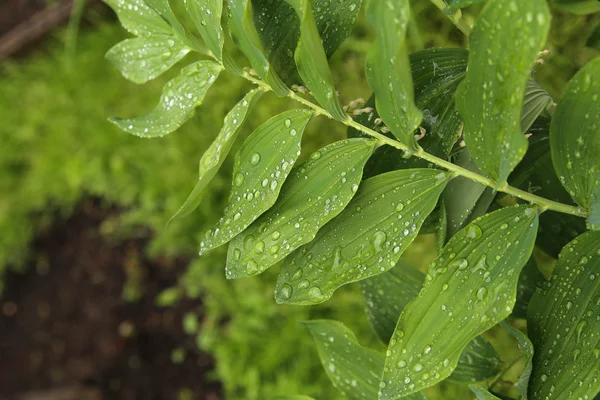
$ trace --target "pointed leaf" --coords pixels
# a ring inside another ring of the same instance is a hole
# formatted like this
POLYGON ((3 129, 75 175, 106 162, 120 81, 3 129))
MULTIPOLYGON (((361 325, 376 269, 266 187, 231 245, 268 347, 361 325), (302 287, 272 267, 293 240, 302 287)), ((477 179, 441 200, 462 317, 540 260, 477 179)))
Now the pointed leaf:
POLYGON ((522 332, 504 321, 500 324, 505 330, 517 340, 517 347, 525 356, 525 368, 515 385, 523 398, 523 399, 527 400, 528 396, 527 393, 529 381, 532 370, 532 365, 534 353, 534 349, 533 345, 527 336, 522 332))
POLYGON ((164 136, 176 130, 194 115, 195 108, 201 104, 205 95, 221 71, 221 65, 211 61, 199 61, 182 69, 179 76, 169 81, 164 87, 159 104, 148 114, 141 117, 124 119, 114 117, 109 120, 123 130, 137 136, 149 138, 164 136))
MULTIPOLYGON (((260 273, 281 260, 302 245, 312 241, 319 229, 343 210, 356 192, 362 176, 362 169, 377 142, 373 140, 363 139, 351 139, 334 143, 314 153, 311 159, 294 169, 282 187, 280 196, 274 206, 266 212, 230 243, 226 271, 227 278, 239 278, 260 273)), ((261 182, 266 186, 269 180, 261 182)))
POLYGON ((577 14, 581 15, 595 13, 600 11, 600 3, 596 0, 553 0, 553 3, 557 6, 567 11, 577 14))
POLYGON ((417 149, 414 133, 423 119, 423 115, 414 103, 413 87, 409 60, 405 42, 406 31, 410 12, 408 0, 401 0, 394 2, 383 0, 370 0, 367 5, 367 18, 376 30, 377 38, 367 56, 366 65, 366 75, 370 86, 373 90, 376 97, 376 105, 379 115, 397 139, 413 150, 417 149))
POLYGON ((204 189, 216 174, 223 163, 236 139, 245 120, 250 110, 263 94, 262 90, 256 89, 251 91, 226 115, 222 129, 215 140, 205 152, 202 157, 199 164, 199 178, 193 190, 177 213, 170 219, 169 224, 174 220, 188 215, 196 209, 200 203, 202 194, 204 189))
POLYGON ((153 10, 146 4, 144 0, 105 0, 106 3, 114 10, 123 26, 130 32, 135 35, 166 34, 172 34, 172 30, 168 23, 160 17, 160 15, 153 10))
POLYGON ((517 300, 512 315, 518 318, 527 318, 527 312, 530 300, 537 289, 541 287, 545 281, 544 276, 539 271, 534 256, 527 263, 521 272, 518 282, 517 291, 517 300))
POLYGON ((316 23, 309 0, 286 0, 295 10, 300 20, 300 39, 296 48, 295 55, 295 59, 298 71, 305 84, 310 90, 317 101, 336 119, 342 121, 346 120, 348 117, 340 105, 333 82, 333 78, 328 63, 327 58, 319 32, 316 23))
POLYGON ((419 296, 404 309, 390 343, 382 381, 385 386, 381 400, 396 399, 435 384, 449 376, 456 366, 462 351, 471 340, 507 317, 515 304, 517 282, 520 271, 532 253, 538 224, 537 209, 526 206, 513 206, 488 214, 476 220, 455 235, 430 267, 424 287, 419 296))
POLYGON ((216 58, 220 61, 222 60, 222 52, 224 40, 223 30, 221 26, 221 20, 223 4, 223 0, 184 0, 186 9, 194 22, 197 29, 208 48, 216 58))
MULTIPOLYGON (((362 346, 358 342, 354 334, 340 322, 325 320, 303 322, 314 338, 322 364, 328 376, 336 388, 349 398, 355 400, 371 400, 376 399, 379 388, 379 377, 383 369, 384 361, 383 354, 362 346)), ((421 400, 426 398, 419 393, 405 398, 408 400, 421 400)))
POLYGON ((550 281, 534 295, 530 303, 528 315, 528 332, 535 349, 533 368, 528 390, 530 400, 553 398, 560 399, 584 399, 591 398, 600 392, 600 328, 600 316, 600 232, 592 231, 581 235, 570 243, 562 250, 550 281))
POLYGON ((482 336, 477 336, 471 340, 463 350, 461 354, 456 368, 448 378, 448 380, 463 383, 471 383, 483 381, 496 375, 500 370, 502 363, 493 346, 482 336))
POLYGON ((521 132, 526 133, 531 127, 537 118, 544 113, 551 115, 552 111, 552 107, 554 103, 552 97, 542 88, 540 84, 535 81, 530 79, 527 82, 524 95, 524 99, 521 112, 521 132))
POLYGON ((477 400, 500 400, 499 398, 491 393, 486 389, 478 386, 470 385, 469 387, 472 392, 476 395, 477 400))
POLYGON ((223 216, 215 227, 206 233, 204 239, 200 245, 200 254, 217 247, 231 240, 245 229, 262 214, 270 208, 276 201, 283 183, 289 174, 300 153, 300 143, 305 128, 313 115, 312 111, 299 109, 285 112, 270 119, 254 131, 246 140, 237 154, 234 167, 232 188, 228 205, 223 216))
POLYGON ((113 47, 107 52, 106 57, 122 74, 125 78, 139 84, 144 83, 157 77, 169 69, 185 56, 191 49, 172 36, 168 35, 149 35, 122 41, 113 47))
POLYGON ((505 183, 510 173, 523 157, 527 148, 527 141, 522 132, 519 124, 524 93, 529 72, 545 42, 550 23, 550 14, 545 0, 516 1, 512 0, 496 0, 487 4, 477 21, 469 39, 470 54, 467 75, 457 91, 457 107, 465 123, 464 138, 479 168, 498 183, 498 188, 505 183))
POLYGON ((579 71, 568 85, 557 107, 551 124, 550 139, 552 158, 557 174, 566 190, 580 206, 590 210, 588 224, 595 229, 600 229, 600 156, 600 90, 600 58, 596 58, 579 71))
POLYGON ((280 303, 303 304, 315 304, 328 300, 338 287, 379 274, 394 267, 401 254, 414 239, 425 219, 434 208, 439 196, 449 179, 449 175, 442 171, 431 169, 417 169, 391 172, 363 181, 356 195, 344 211, 320 230, 313 241, 297 250, 286 259, 277 283, 276 300, 280 303))

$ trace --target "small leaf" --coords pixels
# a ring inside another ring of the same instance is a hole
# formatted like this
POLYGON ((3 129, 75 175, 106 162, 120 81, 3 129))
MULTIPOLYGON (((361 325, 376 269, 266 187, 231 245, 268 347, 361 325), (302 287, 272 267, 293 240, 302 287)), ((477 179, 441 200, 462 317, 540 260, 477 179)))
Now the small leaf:
POLYGON ((485 215, 471 223, 452 238, 438 257, 430 266, 424 287, 418 297, 405 308, 399 320, 389 346, 382 382, 386 385, 380 400, 393 400, 433 385, 449 376, 457 365, 462 351, 471 340, 507 317, 515 304, 517 282, 520 271, 531 255, 537 231, 538 217, 537 209, 526 206, 513 206, 485 215))
MULTIPOLYGON (((377 142, 373 140, 363 139, 350 139, 334 143, 314 153, 309 160, 294 169, 282 187, 280 196, 274 206, 266 212, 243 232, 233 239, 229 247, 226 274, 228 278, 239 278, 260 273, 281 260, 300 246, 309 242, 314 238, 320 228, 337 215, 345 208, 356 192, 362 176, 362 169, 377 142)), ((266 179, 261 184, 266 187, 270 182, 266 179)))
POLYGON ((215 140, 205 152, 202 157, 199 164, 199 178, 193 190, 177 213, 170 219, 169 224, 174 220, 188 215, 196 209, 200 203, 202 194, 204 189, 216 174, 223 163, 238 135, 245 119, 255 103, 259 100, 263 93, 260 89, 256 89, 251 91, 226 115, 223 126, 219 134, 215 140))
POLYGON ((590 210, 588 224, 594 229, 600 229, 600 156, 600 90, 600 58, 596 58, 583 67, 569 83, 557 107, 551 124, 550 137, 550 144, 554 166, 562 184, 579 206, 590 210))
POLYGON ((518 318, 526 318, 529 303, 536 290, 542 286, 545 281, 544 276, 539 272, 534 256, 527 263, 521 272, 518 282, 517 291, 517 299, 512 315, 518 318))
POLYGON ((184 0, 186 9, 188 13, 191 17, 197 29, 208 48, 216 58, 220 61, 222 60, 222 52, 224 40, 223 30, 221 26, 221 18, 222 14, 223 0, 184 0))
POLYGON ((126 79, 139 84, 144 83, 157 77, 169 69, 189 53, 190 49, 172 36, 168 35, 149 35, 122 41, 113 47, 107 52, 106 57, 122 74, 126 79))
MULTIPOLYGON (((355 400, 372 400, 377 398, 379 387, 379 377, 383 369, 384 361, 383 354, 362 346, 358 342, 354 334, 340 322, 325 320, 303 322, 314 338, 322 364, 328 376, 336 388, 349 398, 355 400)), ((426 400, 423 394, 419 393, 405 398, 408 400, 426 400)))
POLYGON ((530 400, 553 398, 585 399, 594 397, 600 390, 600 326, 598 322, 600 318, 600 232, 590 231, 576 238, 561 251, 557 264, 549 282, 533 296, 529 306, 528 319, 528 332, 535 349, 533 368, 528 390, 530 400))
POLYGON ((394 2, 382 0, 370 0, 367 5, 367 18, 376 30, 377 38, 367 56, 366 63, 366 75, 370 86, 375 93, 377 110, 382 119, 397 139, 413 150, 417 149, 414 133, 423 119, 423 115, 414 103, 413 87, 409 60, 405 42, 406 31, 410 12, 408 0, 401 0, 394 2))
POLYGON ((554 103, 552 97, 542 88, 540 84, 535 81, 530 79, 527 82, 524 95, 524 99, 521 112, 521 132, 526 133, 531 127, 537 118, 544 113, 551 115, 552 111, 552 107, 554 103))
POLYGON ((109 120, 123 130, 134 135, 148 138, 159 137, 175 131, 193 116, 195 108, 201 104, 206 93, 216 79, 221 70, 221 65, 211 61, 199 61, 182 69, 180 75, 167 83, 163 90, 159 104, 147 115, 135 118, 125 119, 113 117, 109 120))
POLYGON ((270 119, 254 131, 246 140, 237 154, 234 167, 232 188, 228 205, 223 216, 215 227, 206 233, 204 239, 200 245, 200 255, 229 241, 245 229, 255 220, 272 206, 276 201, 283 183, 289 174, 300 153, 300 143, 305 128, 313 115, 312 111, 299 109, 285 112, 270 119))
POLYGON ((309 0, 286 0, 295 10, 300 20, 301 34, 295 53, 295 59, 298 71, 305 84, 311 91, 316 100, 337 120, 343 121, 348 119, 339 102, 333 82, 333 78, 329 66, 321 38, 319 34, 315 20, 309 0))
POLYGON ((477 400, 499 400, 501 399, 491 393, 486 389, 478 386, 472 385, 468 386, 472 392, 476 395, 477 400))
POLYGON ((500 370, 502 363, 493 346, 482 336, 477 336, 470 341, 464 349, 461 354, 456 368, 448 378, 448 380, 463 383, 470 383, 483 381, 497 374, 500 370))
POLYGON ((172 34, 172 30, 168 23, 160 17, 160 15, 153 10, 146 4, 144 0, 105 0, 106 3, 114 10, 123 26, 130 32, 135 35, 142 35, 142 36, 155 34, 162 35, 168 35, 172 34))
POLYGON ((402 253, 414 239, 425 219, 435 207, 439 196, 449 179, 449 175, 442 171, 431 169, 417 169, 391 172, 363 181, 356 195, 344 211, 320 230, 312 242, 298 249, 286 259, 277 283, 276 299, 279 303, 302 304, 314 304, 326 301, 338 287, 379 274, 394 267, 402 253))
POLYGON ((577 14, 582 15, 594 13, 600 11, 600 2, 597 0, 553 0, 553 3, 558 7, 567 11, 577 14))
POLYGON ((525 357, 525 368, 515 385, 523 399, 527 400, 528 396, 527 393, 529 381, 531 375, 534 352, 534 347, 527 335, 503 321, 500 324, 505 330, 517 340, 517 346, 520 351, 524 353, 525 357))
POLYGON ((512 0, 495 0, 487 4, 478 19, 470 36, 470 53, 467 76, 457 90, 457 107, 465 123, 464 138, 479 168, 497 182, 498 187, 504 185, 510 173, 526 154, 527 141, 522 132, 519 124, 525 89, 530 70, 545 42, 549 28, 551 16, 545 0, 516 1, 512 0))

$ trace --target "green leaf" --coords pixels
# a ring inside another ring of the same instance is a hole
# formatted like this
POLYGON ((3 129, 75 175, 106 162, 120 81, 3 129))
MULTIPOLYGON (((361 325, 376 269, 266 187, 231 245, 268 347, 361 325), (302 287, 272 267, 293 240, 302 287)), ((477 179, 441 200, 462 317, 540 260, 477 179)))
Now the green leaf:
POLYGON ((545 0, 516 1, 512 0, 495 0, 487 4, 478 19, 470 36, 470 53, 467 76, 457 90, 457 107, 465 122, 464 137, 474 159, 481 170, 496 181, 498 187, 504 185, 510 173, 526 154, 527 141, 521 131, 520 119, 525 90, 530 69, 545 42, 549 28, 551 16, 545 0))
POLYGON ((276 201, 283 183, 289 174, 300 153, 300 143, 304 131, 314 112, 307 110, 299 109, 285 112, 273 117, 258 128, 246 139, 236 156, 233 174, 233 180, 229 203, 223 216, 215 227, 206 233, 200 245, 200 255, 229 241, 244 230, 255 220, 272 206, 276 201))
POLYGON ((184 0, 186 9, 194 22, 197 29, 208 48, 216 58, 220 61, 222 60, 222 52, 224 40, 223 30, 221 26, 221 20, 223 4, 223 0, 184 0))
POLYGON ((517 346, 520 351, 524 353, 525 357, 525 368, 515 385, 523 399, 528 399, 527 391, 532 370, 532 365, 534 353, 534 347, 527 335, 503 321, 500 324, 505 330, 517 340, 517 346))
POLYGON ((159 104, 146 116, 125 119, 113 117, 109 120, 123 130, 134 135, 147 138, 160 137, 175 131, 194 115, 195 108, 201 104, 205 95, 221 71, 221 65, 211 61, 199 61, 182 69, 179 76, 169 81, 164 87, 159 104))
POLYGON ((368 82, 375 94, 377 110, 383 121, 398 140, 408 146, 411 151, 417 150, 417 145, 414 136, 414 132, 420 124, 424 116, 414 103, 413 87, 409 60, 405 42, 406 31, 410 10, 408 0, 399 0, 394 2, 383 0, 370 0, 367 5, 367 19, 375 28, 377 38, 367 56, 366 63, 366 74, 368 82))
POLYGON ((553 163, 560 180, 567 191, 580 206, 590 210, 588 224, 594 229, 600 229, 600 160, 598 156, 600 152, 600 58, 596 58, 583 67, 569 83, 557 107, 551 124, 550 137, 550 143, 553 163))
POLYGON ((477 400, 500 400, 499 398, 491 393, 486 389, 485 388, 473 385, 469 385, 470 390, 476 395, 477 400))
POLYGON ((169 35, 172 34, 172 30, 168 23, 164 20, 142 0, 104 0, 116 13, 122 25, 130 32, 135 35, 143 35, 141 36, 156 34, 160 35, 165 34, 169 35))
POLYGON ((514 206, 487 214, 471 223, 452 238, 438 257, 430 266, 424 287, 418 297, 405 308, 399 320, 389 346, 382 382, 382 400, 396 399, 435 384, 450 375, 456 366, 462 351, 471 340, 508 316, 515 303, 517 282, 520 271, 531 255, 537 231, 538 217, 537 209, 527 206, 514 206))
POLYGON ((469 342, 462 352, 458 361, 457 367, 448 378, 448 380, 463 383, 470 383, 482 381, 496 375, 500 370, 502 363, 493 346, 482 336, 477 336, 469 342))
POLYGON ((303 305, 319 303, 328 300, 338 287, 382 273, 394 266, 407 246, 413 241, 425 219, 433 210, 442 191, 450 177, 446 172, 432 169, 415 169, 391 172, 363 181, 357 193, 345 210, 320 230, 313 241, 297 250, 286 259, 277 283, 276 296, 277 302, 303 305))
POLYGON ((236 139, 245 120, 250 110, 263 94, 262 90, 256 89, 251 91, 226 115, 222 129, 215 140, 205 152, 202 157, 199 164, 199 178, 193 190, 177 213, 170 219, 169 224, 174 220, 188 215, 196 209, 201 201, 201 196, 205 188, 216 174, 223 163, 236 139))
POLYGON ((363 166, 373 151, 376 141, 365 139, 350 139, 334 143, 314 153, 309 160, 294 169, 282 187, 280 196, 274 206, 265 213, 244 231, 232 240, 229 247, 226 274, 228 278, 239 278, 260 273, 281 260, 302 245, 313 240, 319 229, 343 210, 348 204, 358 189, 361 180, 363 166))
POLYGON ((275 398, 271 398, 271 400, 316 400, 311 397, 302 395, 281 395, 277 396, 273 397, 275 398))
POLYGON ((544 287, 534 295, 530 303, 528 315, 528 332, 535 349, 533 368, 528 390, 530 400, 553 398, 584 399, 591 398, 600 392, 600 327, 600 250, 600 232, 592 231, 580 236, 567 245, 561 252, 551 279, 544 287))
POLYGON ((256 73, 267 83, 270 85, 276 95, 283 97, 287 96, 290 91, 271 67, 266 57, 265 52, 253 22, 252 12, 252 5, 250 0, 228 0, 229 8, 229 14, 228 25, 231 37, 236 45, 244 54, 248 59, 256 73))
POLYGON ((122 74, 125 78, 139 84, 144 83, 157 77, 169 69, 189 53, 190 49, 172 36, 168 35, 149 35, 122 41, 113 47, 107 52, 106 57, 122 74))
MULTIPOLYGON (((294 57, 294 51, 300 38, 300 23, 297 15, 293 8, 283 0, 254 0, 253 4, 254 10, 254 22, 256 26, 270 63, 284 81, 293 83, 297 70, 294 57)), ((326 55, 329 58, 350 33, 360 11, 362 0, 354 0, 349 5, 347 0, 311 0, 311 4, 320 37, 321 37, 326 55)))
POLYGON ((317 101, 337 120, 343 121, 348 119, 339 102, 333 82, 333 78, 327 61, 327 57, 318 31, 316 23, 309 0, 286 0, 295 10, 300 20, 301 31, 300 38, 295 53, 295 59, 298 71, 305 84, 310 90, 317 101))
POLYGON ((600 2, 597 0, 553 0, 553 3, 558 7, 567 11, 577 14, 581 15, 594 13, 600 11, 600 2))
POLYGON ((552 97, 542 88, 540 84, 535 81, 530 79, 527 82, 524 95, 524 99, 521 112, 521 132, 526 133, 530 129, 537 118, 543 113, 550 115, 552 114, 552 108, 554 104, 552 97))
POLYGON ((545 281, 544 276, 539 271, 534 256, 527 263, 521 272, 518 282, 517 291, 517 299, 512 315, 518 318, 526 318, 529 303, 536 290, 542 286, 545 281))
MULTIPOLYGON (((349 398, 355 400, 372 400, 377 398, 379 387, 379 378, 384 365, 384 355, 360 345, 353 333, 340 322, 325 320, 303 322, 314 338, 322 364, 328 376, 336 388, 349 398)), ((419 393, 405 398, 408 400, 426 400, 423 394, 419 393)))

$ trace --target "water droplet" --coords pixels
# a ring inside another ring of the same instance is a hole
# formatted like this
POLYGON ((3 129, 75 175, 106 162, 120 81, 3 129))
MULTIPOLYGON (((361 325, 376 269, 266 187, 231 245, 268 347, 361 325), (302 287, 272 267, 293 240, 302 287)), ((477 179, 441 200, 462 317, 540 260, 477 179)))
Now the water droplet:
POLYGON ((468 266, 468 262, 466 259, 462 258, 459 258, 454 260, 449 264, 450 269, 451 268, 456 268, 460 270, 463 270, 467 268, 468 266))
POLYGON ((249 275, 252 275, 258 272, 258 265, 254 260, 250 260, 247 264, 246 266, 246 270, 249 275))
POLYGON ((487 295, 487 290, 485 287, 481 287, 481 288, 477 290, 476 294, 477 298, 481 301, 483 301, 487 295))
POLYGON ((280 248, 280 246, 279 245, 275 245, 271 247, 269 252, 270 252, 271 255, 273 255, 277 254, 280 248))
POLYGON ((356 193, 359 187, 359 185, 357 184, 353 184, 351 189, 353 193, 356 193))
POLYGON ((290 119, 286 119, 285 122, 284 121, 286 127, 290 127, 291 125, 291 121, 290 119))
POLYGON ((323 300, 324 297, 319 287, 311 287, 313 288, 309 289, 308 294, 309 298, 314 301, 319 301, 323 300))
POLYGON ((258 254, 264 253, 265 245, 264 241, 260 241, 256 243, 254 247, 254 252, 258 254))
POLYGON ((281 288, 281 297, 286 300, 290 299, 293 291, 292 287, 288 284, 283 284, 281 288))
POLYGON ((423 365, 421 364, 416 364, 413 369, 415 372, 419 372, 423 369, 423 365))
POLYGON ((407 363, 405 362, 407 361, 402 360, 398 361, 397 366, 397 367, 401 369, 406 367, 407 363))
POLYGON ((244 176, 240 173, 237 173, 234 178, 234 184, 239 187, 240 186, 241 186, 244 180, 244 176))
POLYGON ((238 261, 239 259, 240 261, 241 253, 240 249, 236 248, 233 252, 234 260, 238 261))
POLYGON ((548 375, 542 374, 540 378, 541 378, 542 382, 546 382, 548 377, 546 376, 548 375))
POLYGON ((477 240, 481 238, 482 236, 482 231, 480 227, 476 224, 472 223, 473 224, 470 224, 467 230, 466 237, 471 240, 477 240))
POLYGON ((577 336, 577 344, 580 341, 583 331, 587 325, 587 321, 584 320, 580 322, 579 323, 576 328, 577 336))
POLYGON ((444 366, 445 368, 449 366, 450 362, 449 359, 445 359, 442 364, 443 364, 443 368, 444 366))
POLYGON ((261 158, 260 154, 256 153, 253 153, 252 157, 251 155, 250 164, 254 166, 255 166, 259 163, 261 158))
POLYGON ((376 252, 378 252, 383 250, 383 245, 386 241, 387 237, 386 233, 382 231, 378 231, 374 234, 372 242, 376 252))
POLYGON ((281 235, 279 231, 274 231, 271 235, 271 239, 273 240, 277 240, 279 239, 281 235))
POLYGON ((234 221, 236 221, 240 219, 241 217, 241 212, 240 214, 239 212, 235 214, 233 218, 234 221))
POLYGON ((303 270, 302 268, 298 268, 294 273, 292 276, 292 280, 297 280, 301 278, 303 274, 303 270))
POLYGON ((310 157, 312 160, 316 160, 320 158, 321 157, 321 153, 318 151, 316 152, 314 152, 310 157))
POLYGON ((401 203, 398 203, 395 209, 398 212, 402 211, 404 208, 404 204, 400 202, 401 203))

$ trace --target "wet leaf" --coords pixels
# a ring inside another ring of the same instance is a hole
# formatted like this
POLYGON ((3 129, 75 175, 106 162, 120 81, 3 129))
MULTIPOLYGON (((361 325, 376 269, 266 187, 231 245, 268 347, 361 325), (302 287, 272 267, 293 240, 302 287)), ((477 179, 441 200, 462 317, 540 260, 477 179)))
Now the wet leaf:
MULTIPOLYGON (((327 320, 313 320, 304 323, 314 338, 322 364, 328 376, 336 388, 349 398, 356 400, 372 400, 377 398, 379 379, 384 363, 384 355, 359 344, 354 334, 340 322, 327 320)), ((427 400, 420 392, 405 398, 409 400, 427 400)))
POLYGON ((168 35, 172 34, 172 30, 168 23, 157 13, 146 4, 144 0, 105 0, 106 3, 114 10, 123 26, 130 32, 135 35, 149 35, 156 34, 160 35, 164 34, 168 35))
POLYGON ((252 13, 253 15, 251 0, 228 0, 229 8, 229 14, 228 25, 231 37, 236 45, 244 54, 250 62, 254 70, 264 81, 270 85, 276 95, 282 97, 286 96, 290 92, 270 65, 268 61, 263 47, 253 22, 252 13))
POLYGON ((380 175, 362 182, 357 193, 345 210, 320 230, 313 241, 297 250, 286 259, 277 283, 276 299, 279 303, 302 304, 314 304, 326 301, 338 287, 382 273, 394 266, 407 246, 413 241, 425 219, 435 207, 439 196, 449 179, 449 174, 432 168, 397 171, 380 175))
POLYGON ((223 30, 221 26, 221 21, 223 0, 185 0, 186 10, 194 22, 197 29, 208 48, 219 61, 222 60, 222 51, 224 40, 223 30))
POLYGON ((471 223, 452 238, 438 257, 430 266, 424 287, 417 298, 404 309, 389 345, 382 382, 382 400, 396 399, 435 384, 449 376, 457 365, 462 351, 471 340, 507 317, 511 312, 516 299, 517 280, 521 269, 531 255, 537 231, 538 217, 537 209, 527 206, 514 206, 487 214, 471 223))
POLYGON ((472 392, 476 395, 477 400, 499 400, 501 399, 491 393, 486 389, 485 388, 473 385, 468 386, 472 392))
POLYGON ((467 76, 456 91, 457 107, 465 123, 464 137, 474 159, 480 169, 497 182, 498 187, 504 185, 509 175, 526 153, 527 141, 523 134, 519 123, 526 85, 530 70, 545 42, 549 28, 551 16, 545 0, 516 1, 512 0, 497 0, 487 4, 476 22, 469 40, 470 53, 467 76))
POLYGON ((376 40, 367 56, 366 63, 366 74, 369 85, 373 90, 376 98, 376 107, 381 118, 397 139, 414 151, 418 148, 413 134, 423 120, 423 115, 414 102, 413 86, 409 60, 405 42, 406 30, 410 13, 410 8, 408 0, 399 0, 394 2, 383 0, 370 0, 367 5, 367 18, 376 31, 376 40))
MULTIPOLYGON (((229 247, 226 274, 228 278, 239 278, 260 273, 284 258, 300 246, 309 242, 314 238, 320 228, 342 211, 357 191, 362 175, 362 168, 373 151, 376 141, 365 139, 350 139, 334 143, 314 153, 309 160, 293 170, 281 189, 281 193, 274 206, 266 212, 244 231, 233 239, 229 247)), ((265 187, 270 183, 266 178, 261 184, 265 187)))
POLYGON ((215 227, 206 233, 200 245, 200 255, 229 241, 244 230, 255 220, 272 206, 276 201, 283 183, 289 174, 300 153, 300 143, 305 128, 313 115, 312 111, 299 109, 285 112, 270 119, 254 131, 245 141, 237 154, 234 166, 232 188, 228 205, 223 216, 215 227), (266 178, 267 184, 263 183, 266 178))
POLYGON ((340 105, 333 82, 333 78, 328 63, 327 58, 316 23, 309 0, 286 0, 295 10, 300 20, 300 38, 295 51, 295 59, 299 74, 307 87, 308 87, 317 101, 336 119, 342 121, 346 120, 348 117, 340 105))
POLYGON ((596 58, 587 64, 569 83, 557 107, 551 124, 550 135, 550 143, 553 163, 560 181, 577 204, 589 210, 588 225, 594 229, 600 229, 600 156, 600 90, 600 58, 596 58))
POLYGON ((174 220, 188 215, 196 209, 201 201, 201 196, 205 188, 216 174, 227 156, 249 112, 255 103, 259 100, 263 93, 261 90, 257 89, 249 92, 226 116, 224 120, 224 125, 215 140, 205 152, 202 157, 199 164, 199 178, 193 190, 177 213, 170 219, 169 224, 174 220))
POLYGON ((584 399, 594 397, 600 390, 600 327, 600 240, 600 232, 592 231, 580 236, 567 245, 561 252, 557 264, 549 282, 534 295, 530 303, 528 315, 528 332, 535 349, 532 372, 528 390, 530 400, 554 398, 584 399))
POLYGON ((573 13, 582 15, 594 13, 600 11, 600 3, 596 0, 553 0, 553 3, 557 6, 565 10, 573 13))
POLYGON ((529 303, 536 290, 542 286, 545 281, 545 279, 538 269, 537 264, 534 257, 530 258, 530 259, 522 270, 518 281, 517 292, 517 299, 512 315, 518 318, 526 318, 529 303))
POLYGON ((182 69, 179 76, 169 81, 164 87, 159 104, 147 115, 134 118, 113 118, 109 120, 123 130, 134 135, 147 138, 158 137, 168 134, 176 130, 194 115, 195 108, 201 104, 205 95, 221 71, 221 65, 211 61, 199 61, 182 69))
POLYGON ((191 50, 181 42, 170 35, 148 35, 122 41, 113 47, 107 52, 106 57, 122 74, 126 79, 139 84, 144 83, 157 77, 169 69, 185 56, 191 50))
POLYGON ((504 321, 499 324, 507 331, 507 332, 517 340, 517 347, 525 355, 525 368, 515 384, 521 396, 526 400, 528 397, 527 392, 532 369, 532 365, 534 353, 534 349, 533 345, 526 334, 515 328, 504 321))

